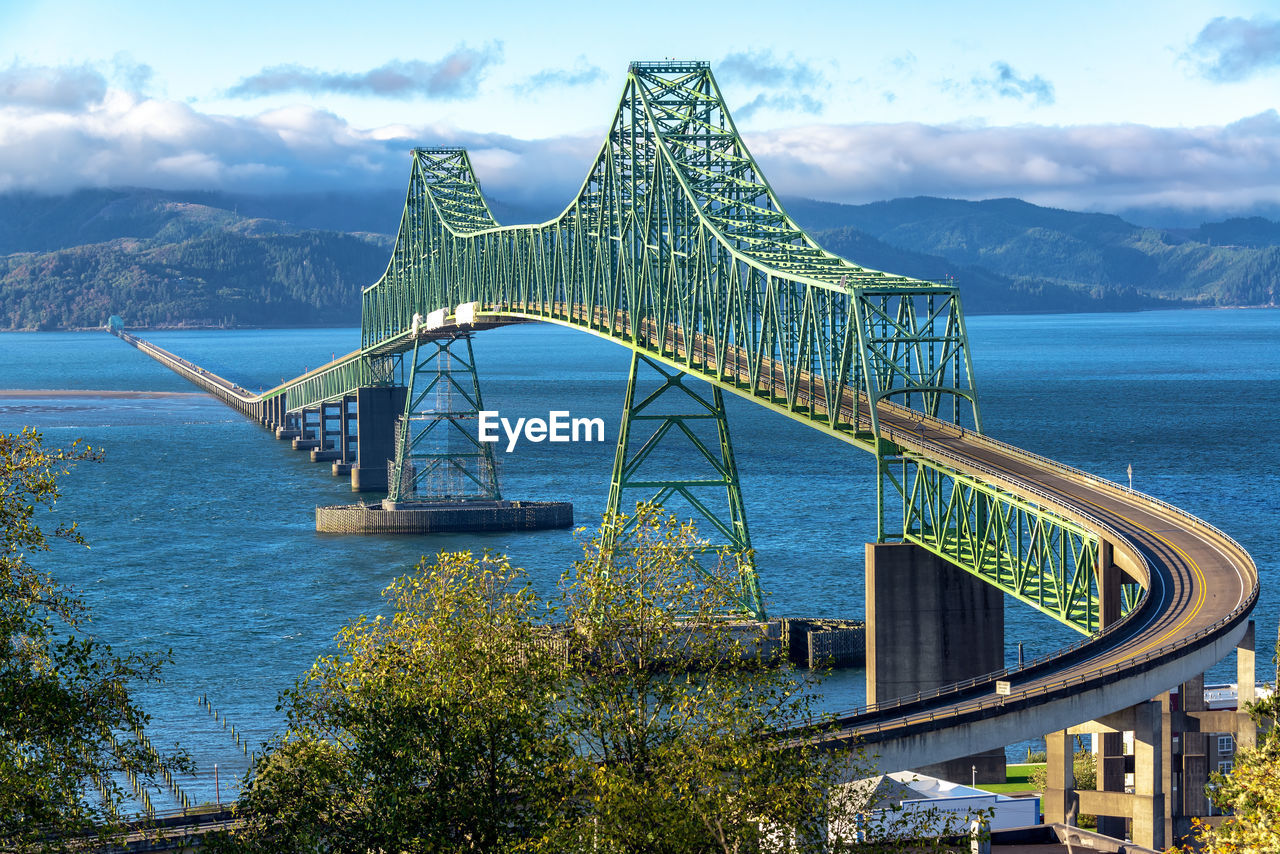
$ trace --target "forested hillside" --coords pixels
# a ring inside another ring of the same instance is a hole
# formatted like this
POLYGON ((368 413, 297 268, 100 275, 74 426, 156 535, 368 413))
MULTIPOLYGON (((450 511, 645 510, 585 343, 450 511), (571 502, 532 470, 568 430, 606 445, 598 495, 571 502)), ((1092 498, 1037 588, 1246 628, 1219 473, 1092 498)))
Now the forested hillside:
POLYGON ((1188 231, 1140 227, 1115 216, 1039 207, 1016 199, 997 199, 978 202, 919 197, 854 206, 791 198, 785 203, 801 225, 811 229, 855 228, 892 247, 939 258, 970 268, 979 268, 1008 278, 1012 283, 1037 289, 1049 284, 1062 285, 1093 296, 1143 294, 1203 305, 1275 305, 1280 277, 1280 224, 1256 217, 1206 224, 1188 231))
POLYGON ((256 325, 289 326, 359 323, 360 291, 379 277, 389 257, 386 241, 330 232, 248 235, 225 230, 178 242, 124 238, 45 253, 18 253, 0 257, 0 325, 13 329, 45 329, 99 326, 112 314, 121 314, 131 326, 182 325, 256 325))
MULTIPOLYGON (((358 323, 360 291, 381 276, 389 256, 402 205, 399 192, 259 196, 138 189, 94 189, 57 197, 23 193, 0 195, 0 329, 43 329, 99 326, 112 314, 121 314, 129 325, 317 325, 358 323)), ((1042 208, 1012 198, 973 202, 922 197, 854 206, 799 199, 784 200, 789 212, 827 248, 863 266, 930 280, 956 282, 970 313, 1102 311, 1205 305, 1274 305, 1280 276, 1280 223, 1256 217, 1204 224, 1194 229, 1143 228, 1115 216, 1042 208)), ((541 222, 551 209, 522 209, 493 201, 494 213, 502 223, 541 222)))

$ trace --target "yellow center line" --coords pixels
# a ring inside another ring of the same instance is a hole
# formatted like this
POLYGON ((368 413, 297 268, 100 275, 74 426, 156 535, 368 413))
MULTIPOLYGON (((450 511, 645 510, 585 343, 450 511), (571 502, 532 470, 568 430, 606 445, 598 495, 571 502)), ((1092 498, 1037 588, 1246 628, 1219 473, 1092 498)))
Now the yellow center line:
MULTIPOLYGON (((1181 556, 1191 568, 1199 582, 1196 586, 1198 596, 1193 609, 1187 613, 1177 625, 1132 654, 1130 658, 1136 658, 1149 650, 1162 644, 1169 638, 1178 633, 1189 621, 1200 613, 1207 595, 1207 581, 1197 562, 1182 549, 1152 529, 1117 511, 1077 494, 1072 494, 1070 497, 1110 514, 1151 535, 1181 556)), ((995 462, 983 461, 984 464, 993 466, 1016 480, 1025 477, 1007 467, 995 462)))
POLYGON ((1136 658, 1176 634, 1193 618, 1199 615, 1207 596, 1207 580, 1197 562, 1181 548, 1160 534, 1117 511, 1106 507, 1081 496, 1075 496, 1080 500, 1106 512, 1110 513, 1151 535, 1181 556, 1191 568, 1198 581, 1196 585, 1197 597, 1193 608, 1171 629, 1132 654, 1131 658, 1136 658))

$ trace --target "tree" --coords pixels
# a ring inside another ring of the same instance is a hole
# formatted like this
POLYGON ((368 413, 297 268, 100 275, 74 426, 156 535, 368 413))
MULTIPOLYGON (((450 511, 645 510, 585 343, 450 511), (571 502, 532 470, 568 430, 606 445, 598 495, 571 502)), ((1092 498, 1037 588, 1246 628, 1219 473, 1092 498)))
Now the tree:
POLYGON ((730 618, 738 610, 738 562, 728 554, 704 567, 695 530, 651 506, 641 505, 634 517, 609 518, 565 580, 565 612, 578 663, 565 708, 567 726, 578 742, 578 827, 570 827, 572 839, 586 841, 586 849, 613 852, 755 851, 770 827, 789 828, 820 814, 837 757, 801 747, 784 751, 762 734, 809 716, 803 678, 775 662, 758 624, 730 618))
POLYGON ((441 553, 430 566, 426 561, 384 591, 393 610, 389 618, 361 618, 341 631, 338 655, 324 657, 282 698, 289 729, 252 767, 238 809, 247 826, 226 842, 253 851, 519 851, 538 840, 556 809, 558 772, 571 748, 555 720, 564 654, 535 623, 540 604, 522 574, 501 557, 441 553))
POLYGON ((1200 850, 1214 854, 1244 854, 1248 852, 1280 851, 1280 726, 1280 693, 1275 689, 1280 683, 1280 638, 1276 650, 1277 680, 1269 697, 1255 702, 1248 709, 1259 728, 1257 747, 1240 749, 1235 755, 1233 768, 1226 774, 1213 773, 1208 789, 1211 801, 1218 809, 1231 814, 1216 828, 1196 819, 1195 830, 1200 850))
POLYGON ((16 434, 0 434, 0 850, 71 848, 82 834, 106 837, 120 829, 118 813, 127 796, 117 780, 121 774, 146 787, 163 768, 189 768, 183 755, 158 756, 143 735, 149 717, 130 699, 131 686, 159 679, 162 655, 132 655, 122 658, 82 631, 89 615, 83 602, 48 573, 32 565, 37 555, 51 551, 53 542, 86 544, 76 525, 58 524, 48 536, 39 525, 40 512, 52 509, 61 494, 59 480, 75 463, 99 459, 98 451, 75 444, 68 450, 47 449, 39 432, 27 428, 16 434))
MULTIPOLYGON (((601 852, 747 852, 786 838, 797 853, 822 845, 829 805, 865 812, 866 799, 836 785, 841 773, 871 767, 852 751, 820 749, 801 737, 782 744, 770 731, 810 718, 806 679, 777 660, 758 623, 739 619, 737 562, 726 554, 703 571, 696 532, 653 507, 642 506, 633 518, 610 518, 564 578, 556 625, 539 624, 545 609, 522 575, 503 557, 441 554, 386 589, 392 615, 355 621, 338 636, 339 654, 322 658, 282 699, 289 728, 252 767, 237 808, 246 825, 220 844, 242 850, 601 852)), ((902 819, 891 812, 880 822, 856 821, 861 833, 894 830, 893 838, 935 835, 936 815, 925 810, 902 819)))

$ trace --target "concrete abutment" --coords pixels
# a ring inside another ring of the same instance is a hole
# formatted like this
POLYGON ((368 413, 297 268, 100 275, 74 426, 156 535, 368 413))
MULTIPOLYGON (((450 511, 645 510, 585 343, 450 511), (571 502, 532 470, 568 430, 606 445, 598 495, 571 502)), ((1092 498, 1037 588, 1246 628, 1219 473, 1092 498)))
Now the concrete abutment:
MULTIPOLYGON (((915 544, 866 544, 866 672, 868 704, 913 695, 1004 668, 1004 594, 996 588, 915 544)), ((912 770, 957 782, 1006 782, 1006 767, 1003 747, 912 770)))

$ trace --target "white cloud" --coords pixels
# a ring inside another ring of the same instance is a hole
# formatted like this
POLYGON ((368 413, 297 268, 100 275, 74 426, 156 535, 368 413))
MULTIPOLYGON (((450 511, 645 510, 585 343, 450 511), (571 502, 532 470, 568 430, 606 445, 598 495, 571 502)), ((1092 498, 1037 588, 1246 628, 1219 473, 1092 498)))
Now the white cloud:
MULTIPOLYGON (((166 189, 205 188, 260 192, 401 187, 405 180, 412 145, 460 145, 471 149, 480 180, 488 194, 504 201, 559 208, 576 193, 602 141, 593 133, 529 141, 500 134, 471 133, 444 126, 394 124, 372 129, 357 128, 333 113, 298 105, 246 117, 207 114, 189 105, 117 88, 91 100, 51 95, 47 104, 0 102, 0 190, 63 191, 86 186, 148 186, 166 189)), ((1160 205, 1235 213, 1260 205, 1280 205, 1280 115, 1271 110, 1222 127, 1164 128, 1134 125, 984 127, 914 123, 837 125, 817 123, 747 135, 748 143, 774 187, 781 193, 851 203, 922 194, 966 198, 1017 196, 1033 202, 1086 210, 1124 210, 1160 205)))
POLYGON ((1209 21, 1183 55, 1183 60, 1189 60, 1202 76, 1211 81, 1221 83, 1240 81, 1280 67, 1280 21, 1259 15, 1250 19, 1217 17, 1209 21))
POLYGON ((1223 127, 1157 128, 1141 125, 970 127, 911 123, 868 125, 812 125, 748 135, 748 145, 779 192, 848 203, 914 195, 929 195, 974 198, 1014 196, 1037 203, 1086 210, 1123 210, 1140 207, 1167 206, 1238 210, 1261 204, 1280 204, 1280 115, 1272 110, 1223 127))

